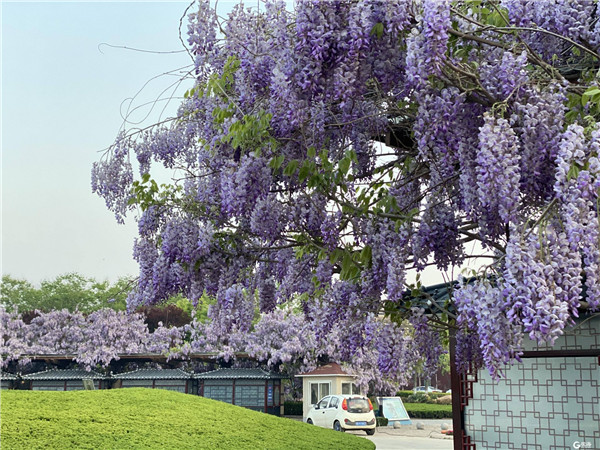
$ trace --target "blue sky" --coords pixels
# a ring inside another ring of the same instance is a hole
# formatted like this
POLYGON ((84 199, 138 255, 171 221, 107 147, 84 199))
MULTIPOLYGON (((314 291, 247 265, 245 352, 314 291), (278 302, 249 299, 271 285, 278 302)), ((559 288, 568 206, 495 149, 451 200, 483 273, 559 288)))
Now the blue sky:
MULTIPOLYGON (((134 224, 118 225, 100 198, 91 193, 90 172, 92 163, 99 158, 101 150, 110 145, 122 124, 121 103, 134 95, 151 77, 191 64, 187 53, 167 54, 141 53, 98 45, 103 43, 159 51, 181 50, 178 32, 180 18, 189 3, 109 2, 99 3, 75 2, 56 3, 2 2, 2 118, 2 273, 36 282, 73 270, 100 279, 114 280, 123 275, 135 275, 138 269, 130 254, 136 229, 134 224)), ((151 82, 137 99, 137 105, 155 99, 163 89, 177 79, 172 75, 151 82)), ((173 113, 178 102, 174 101, 166 111, 173 113)))

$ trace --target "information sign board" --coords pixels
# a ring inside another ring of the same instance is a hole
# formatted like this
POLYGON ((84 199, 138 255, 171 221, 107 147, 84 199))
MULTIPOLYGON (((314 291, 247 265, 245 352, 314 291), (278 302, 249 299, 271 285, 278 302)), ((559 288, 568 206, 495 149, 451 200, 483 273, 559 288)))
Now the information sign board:
POLYGON ((397 421, 403 424, 411 424, 412 422, 400 397, 377 397, 378 403, 383 416, 388 419, 390 423, 396 421, 397 421))

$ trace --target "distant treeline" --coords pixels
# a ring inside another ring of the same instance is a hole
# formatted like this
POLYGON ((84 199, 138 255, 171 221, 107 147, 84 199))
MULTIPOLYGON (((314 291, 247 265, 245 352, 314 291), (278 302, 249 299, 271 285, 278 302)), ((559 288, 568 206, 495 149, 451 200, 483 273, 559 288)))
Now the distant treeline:
MULTIPOLYGON (((136 280, 132 278, 123 277, 113 283, 106 281, 101 281, 75 273, 69 273, 58 276, 54 279, 42 281, 39 287, 35 287, 31 282, 4 274, 0 288, 0 303, 7 311, 12 311, 16 308, 22 315, 23 319, 28 322, 38 314, 34 311, 48 312, 66 309, 71 312, 91 313, 106 307, 118 311, 123 311, 127 309, 126 301, 129 293, 135 286, 136 280)), ((191 314, 193 307, 190 301, 180 296, 174 296, 161 305, 140 307, 136 311, 142 313, 146 318, 146 322, 152 332, 158 325, 158 322, 163 322, 164 326, 180 326, 191 321, 191 314)), ((213 302, 208 298, 205 298, 196 316, 201 320, 205 319, 207 306, 213 302)))

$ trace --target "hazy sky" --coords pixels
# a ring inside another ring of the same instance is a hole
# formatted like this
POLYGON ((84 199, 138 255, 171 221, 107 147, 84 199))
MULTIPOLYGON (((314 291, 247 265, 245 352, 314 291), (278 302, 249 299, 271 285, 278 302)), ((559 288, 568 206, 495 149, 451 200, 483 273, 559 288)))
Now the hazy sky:
MULTIPOLYGON (((190 2, 43 2, 0 2, 2 33, 2 109, 1 113, 2 179, 2 273, 36 282, 74 271, 102 280, 137 274, 137 267, 131 255, 136 226, 132 221, 125 225, 118 225, 102 200, 91 192, 90 173, 92 164, 113 141, 123 123, 121 115, 122 103, 136 94, 148 81, 152 80, 136 99, 135 106, 150 102, 161 95, 161 91, 177 80, 180 72, 153 80, 155 76, 190 65, 188 53, 162 54, 136 52, 100 44, 167 52, 183 49, 179 39, 179 21, 190 2)), ((442 276, 433 267, 424 278, 426 284, 442 282, 442 276)), ((219 0, 222 16, 238 0, 219 0)), ((178 101, 172 101, 166 115, 175 111, 178 101)), ((191 86, 185 85, 178 90, 179 95, 191 86)), ((159 118, 155 113, 146 123, 159 118)), ((142 117, 146 109, 133 118, 142 117)))
MULTIPOLYGON (((56 3, 1 2, 2 44, 2 273, 36 282, 73 270, 95 278, 115 280, 118 276, 137 274, 137 267, 130 254, 136 229, 134 224, 118 225, 100 198, 91 193, 90 174, 92 163, 98 159, 101 151, 112 143, 122 123, 121 102, 135 94, 153 76, 191 64, 187 53, 167 54, 141 53, 98 45, 102 43, 160 51, 182 50, 178 35, 179 21, 189 2, 150 3, 146 2, 119 2, 107 3, 70 2, 56 3)), ((155 99, 162 90, 178 78, 168 75, 150 83, 137 100, 137 105, 155 99)), ((172 102, 170 112, 174 111, 178 102, 172 102)))

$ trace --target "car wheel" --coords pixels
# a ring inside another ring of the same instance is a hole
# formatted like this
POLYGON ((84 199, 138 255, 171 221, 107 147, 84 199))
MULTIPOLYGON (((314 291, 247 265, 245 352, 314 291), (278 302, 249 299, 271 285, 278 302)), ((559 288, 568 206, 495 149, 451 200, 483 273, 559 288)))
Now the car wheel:
POLYGON ((367 435, 371 436, 374 435, 376 430, 374 429, 366 429, 368 430, 364 430, 366 431, 367 435))
POLYGON ((336 431, 339 431, 343 432, 346 430, 342 428, 340 422, 336 420, 333 425, 333 429, 336 431))
POLYGON ((307 419, 307 423, 311 425, 313 424, 313 423, 312 419, 308 418, 310 419, 307 419))

